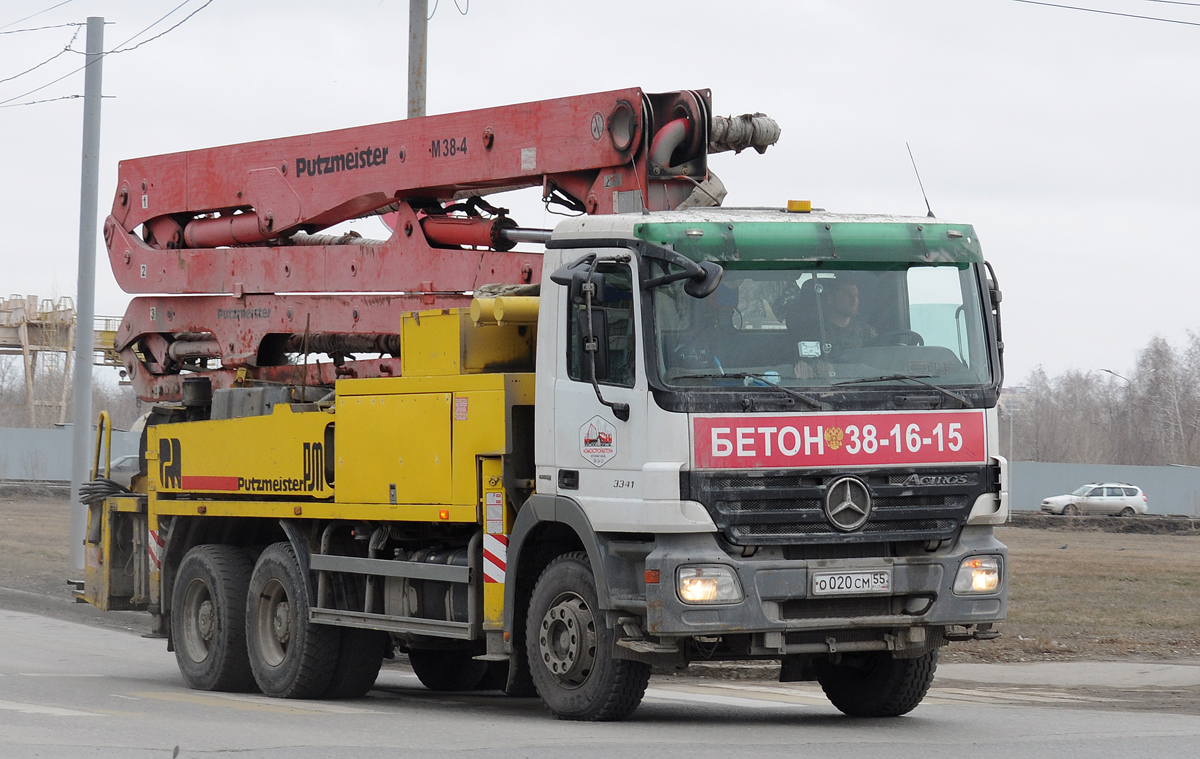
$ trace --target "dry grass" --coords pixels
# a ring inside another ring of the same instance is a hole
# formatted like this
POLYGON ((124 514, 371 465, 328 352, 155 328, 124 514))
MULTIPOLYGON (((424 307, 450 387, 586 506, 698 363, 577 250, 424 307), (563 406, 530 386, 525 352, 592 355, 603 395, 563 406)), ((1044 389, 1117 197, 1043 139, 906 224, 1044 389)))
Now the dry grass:
POLYGON ((1186 658, 1200 656, 1200 538, 1191 536, 1118 534, 1095 532, 1060 532, 1010 527, 997 530, 998 538, 1009 546, 1011 577, 1009 616, 999 640, 950 647, 945 658, 952 661, 1015 661, 1123 658, 1128 657, 1186 658))
MULTIPOLYGON (((943 661, 1011 661, 1113 659, 1130 657, 1174 659, 1200 657, 1200 536, 1117 534, 1098 532, 1056 532, 1039 529, 1006 527, 998 530, 998 537, 1009 546, 1011 577, 1009 620, 1001 625, 1002 637, 994 641, 954 644, 943 651, 943 661)), ((65 581, 73 576, 68 559, 69 505, 65 496, 36 496, 0 495, 0 586, 66 599, 71 597, 65 581)))
POLYGON ((60 598, 71 598, 66 582, 77 574, 70 571, 68 545, 70 507, 66 496, 31 496, 16 494, 1 494, 0 499, 0 587, 12 588, 60 598))

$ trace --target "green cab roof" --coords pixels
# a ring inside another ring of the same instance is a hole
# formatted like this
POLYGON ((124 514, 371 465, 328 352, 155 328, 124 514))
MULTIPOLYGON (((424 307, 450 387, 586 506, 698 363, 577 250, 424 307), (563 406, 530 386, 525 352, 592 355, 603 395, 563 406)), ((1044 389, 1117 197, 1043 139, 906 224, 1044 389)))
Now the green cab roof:
POLYGON ((706 213, 699 209, 686 212, 656 214, 632 226, 636 238, 670 247, 693 260, 715 261, 732 269, 822 262, 825 266, 852 265, 859 263, 888 264, 964 264, 984 261, 973 226, 923 217, 835 214, 823 212, 789 213, 778 210, 711 209, 706 213))

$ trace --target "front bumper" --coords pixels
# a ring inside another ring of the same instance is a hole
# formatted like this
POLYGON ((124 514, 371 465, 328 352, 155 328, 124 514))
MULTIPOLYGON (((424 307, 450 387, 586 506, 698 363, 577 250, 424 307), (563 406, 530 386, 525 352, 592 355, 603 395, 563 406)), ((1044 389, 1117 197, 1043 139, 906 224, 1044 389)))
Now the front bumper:
POLYGON ((1007 609, 1007 548, 994 537, 990 527, 966 527, 951 548, 918 555, 854 559, 796 560, 732 556, 720 547, 714 534, 658 535, 654 549, 645 559, 647 573, 657 570, 660 582, 646 585, 647 633, 661 638, 725 636, 742 633, 754 634, 756 645, 787 654, 810 640, 826 641, 828 632, 840 632, 842 638, 853 637, 854 631, 864 632, 922 628, 969 628, 1005 620, 1007 609), (685 604, 677 597, 675 578, 680 565, 718 564, 730 567, 741 583, 745 598, 738 603, 705 605, 685 604), (813 596, 811 589, 811 572, 833 570, 869 570, 891 568, 893 586, 889 595, 813 596), (956 595, 952 588, 960 563, 969 556, 1000 556, 1002 582, 995 593, 986 595, 956 595))

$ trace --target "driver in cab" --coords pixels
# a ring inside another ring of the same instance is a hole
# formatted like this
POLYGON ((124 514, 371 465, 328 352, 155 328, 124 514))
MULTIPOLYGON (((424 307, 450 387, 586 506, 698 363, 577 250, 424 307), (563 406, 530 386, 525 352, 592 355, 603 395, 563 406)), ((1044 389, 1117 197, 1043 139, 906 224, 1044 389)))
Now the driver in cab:
POLYGON ((825 329, 824 342, 832 345, 834 350, 862 347, 877 336, 877 331, 859 317, 859 286, 851 280, 844 278, 836 278, 822 284, 824 292, 819 294, 825 317, 825 329))
POLYGON ((796 378, 807 379, 815 376, 817 368, 812 365, 809 359, 819 359, 831 352, 862 347, 878 336, 877 331, 859 316, 859 287, 851 278, 844 276, 810 280, 807 294, 803 289, 796 305, 786 319, 789 331, 796 341, 800 359, 795 366, 796 378))

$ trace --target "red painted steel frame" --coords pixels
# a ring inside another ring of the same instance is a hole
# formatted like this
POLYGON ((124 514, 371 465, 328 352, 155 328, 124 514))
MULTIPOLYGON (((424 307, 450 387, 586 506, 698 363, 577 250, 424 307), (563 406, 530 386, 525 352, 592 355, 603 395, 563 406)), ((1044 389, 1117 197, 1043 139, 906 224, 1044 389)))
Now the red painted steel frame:
MULTIPOLYGON (((104 231, 113 273, 126 293, 163 295, 135 300, 122 324, 117 346, 141 398, 179 399, 180 371, 165 355, 174 333, 198 332, 218 335, 222 369, 204 371, 217 388, 228 386, 239 367, 260 380, 297 367, 255 367, 255 357, 266 334, 333 334, 396 334, 399 311, 466 304, 464 293, 487 283, 532 283, 540 279, 540 254, 447 246, 447 241, 469 245, 481 230, 458 230, 444 219, 435 220, 426 236, 418 211, 467 195, 534 186, 564 194, 590 214, 615 213, 619 193, 636 193, 649 211, 673 208, 692 192, 692 177, 703 179, 709 118, 708 91, 647 95, 635 88, 124 161, 120 163, 118 191, 104 231), (381 244, 293 245, 287 238, 392 207, 399 209, 394 234, 381 244), (675 168, 651 163, 646 147, 655 124, 675 122, 688 113, 693 125, 684 161, 675 168), (277 293, 431 293, 421 297, 282 296, 277 293), (219 314, 257 314, 266 311, 269 319, 224 324, 219 314), (306 322, 278 320, 302 301, 306 322)), ((388 360, 349 365, 362 376, 378 376, 400 370, 388 360)), ((314 368, 313 385, 333 380, 329 378, 314 368)))
POLYGON ((299 365, 256 367, 257 349, 269 335, 296 335, 305 331, 359 337, 398 335, 401 313, 437 308, 468 306, 470 296, 446 294, 401 296, 369 295, 266 295, 243 296, 143 297, 133 299, 117 333, 116 345, 126 360, 129 377, 140 396, 151 399, 178 400, 182 389, 181 376, 166 365, 168 345, 176 336, 207 334, 221 346, 223 367, 203 372, 213 380, 214 390, 233 386, 239 368, 248 371, 251 379, 315 386, 332 383, 337 376, 380 376, 401 374, 399 357, 347 362, 339 369, 330 361, 309 363, 307 372, 299 365), (136 345, 147 361, 138 360, 132 351, 136 345))

